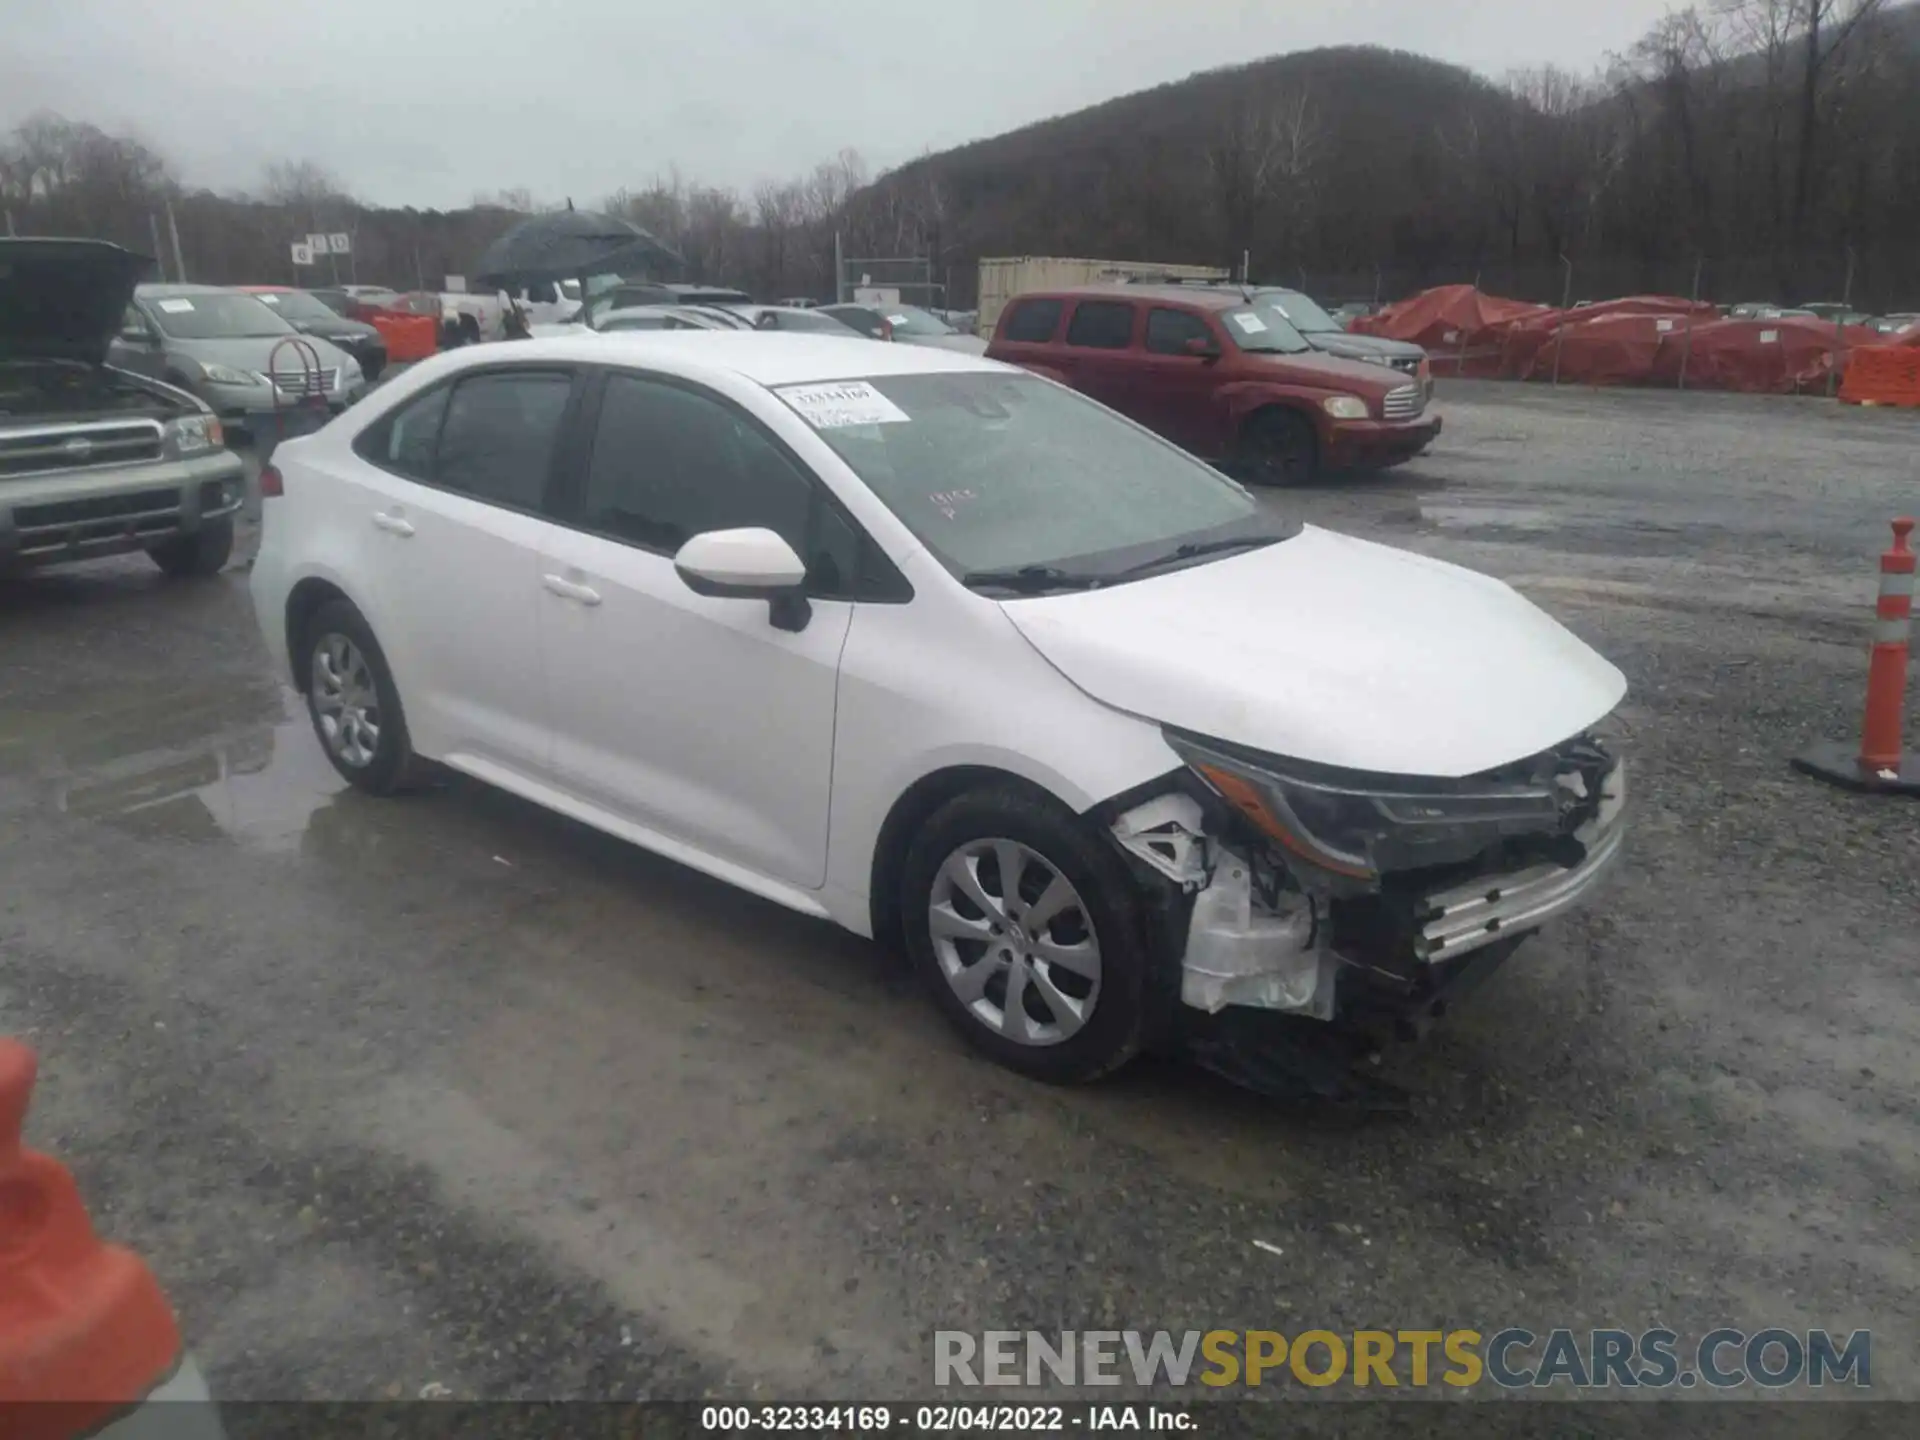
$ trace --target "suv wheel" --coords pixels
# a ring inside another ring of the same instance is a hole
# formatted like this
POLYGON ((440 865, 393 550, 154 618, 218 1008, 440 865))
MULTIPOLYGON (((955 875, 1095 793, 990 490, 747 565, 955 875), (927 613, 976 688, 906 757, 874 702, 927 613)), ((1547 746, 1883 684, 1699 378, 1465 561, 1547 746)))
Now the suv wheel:
POLYGON ((205 523, 195 532, 179 535, 152 547, 148 553, 163 572, 174 578, 208 577, 220 573, 230 557, 235 539, 233 521, 231 516, 205 523))
POLYGON ((976 1048, 1010 1069, 1056 1084, 1091 1080, 1120 1066, 1139 1049, 1144 1026, 1145 982, 1149 959, 1131 880, 1119 858, 1090 837, 1078 819, 1026 791, 996 788, 961 795, 936 812, 911 843, 903 869, 902 911, 909 953, 944 1014, 976 1048))
POLYGON ((335 600, 321 607, 307 624, 302 648, 307 700, 313 727, 332 765, 348 782, 373 795, 388 795, 413 786, 422 769, 412 750, 399 697, 384 655, 364 618, 351 604, 335 600))
POLYGON ((1264 485, 1296 485, 1312 482, 1318 470, 1318 442, 1312 423, 1295 411, 1270 407, 1255 413, 1243 429, 1240 442, 1241 458, 1251 481, 1264 485))

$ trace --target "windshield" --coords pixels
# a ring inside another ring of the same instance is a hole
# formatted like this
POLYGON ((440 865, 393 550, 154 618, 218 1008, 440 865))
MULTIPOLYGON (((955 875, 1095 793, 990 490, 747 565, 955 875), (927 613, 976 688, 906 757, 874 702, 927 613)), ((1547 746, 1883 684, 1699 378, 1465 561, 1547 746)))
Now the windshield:
POLYGON ((911 306, 882 306, 877 308, 890 325, 895 335, 932 336, 952 335, 958 333, 954 328, 923 309, 911 306))
POLYGON ((1263 298, 1253 303, 1225 312, 1226 330, 1239 349, 1246 352, 1298 354, 1307 352, 1312 348, 1283 312, 1263 298))
POLYGON ((314 296, 302 291, 258 292, 253 296, 289 322, 331 322, 340 318, 337 313, 314 296))
POLYGON ((1245 490, 1221 474, 1069 391, 1027 375, 965 371, 786 386, 776 391, 944 565, 956 575, 1044 566, 1111 575, 1185 541, 1243 534, 1278 539, 1298 528, 1268 518, 1245 490))
POLYGON ((149 297, 145 301, 163 334, 182 339, 206 339, 280 336, 295 333, 291 326, 251 294, 208 292, 190 295, 149 297))
POLYGON ((1272 309, 1276 309, 1302 334, 1321 333, 1344 330, 1338 321, 1308 296, 1297 292, 1280 291, 1260 294, 1257 300, 1272 309))

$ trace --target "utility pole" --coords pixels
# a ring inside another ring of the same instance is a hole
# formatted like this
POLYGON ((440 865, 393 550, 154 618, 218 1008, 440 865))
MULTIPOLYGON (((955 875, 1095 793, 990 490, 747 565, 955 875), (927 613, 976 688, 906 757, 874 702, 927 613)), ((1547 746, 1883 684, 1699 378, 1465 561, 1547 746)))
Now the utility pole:
POLYGON ((171 236, 174 259, 175 279, 183 283, 187 279, 174 209, 170 197, 165 203, 168 227, 171 236))
POLYGON ((834 301, 837 305, 845 300, 843 280, 844 268, 841 232, 837 228, 834 234, 834 301))
POLYGON ((16 235, 13 216, 11 209, 4 210, 4 216, 7 233, 9 237, 16 235))
POLYGON ((157 214, 150 210, 149 216, 152 245, 155 259, 160 268, 161 280, 167 279, 167 273, 157 214))

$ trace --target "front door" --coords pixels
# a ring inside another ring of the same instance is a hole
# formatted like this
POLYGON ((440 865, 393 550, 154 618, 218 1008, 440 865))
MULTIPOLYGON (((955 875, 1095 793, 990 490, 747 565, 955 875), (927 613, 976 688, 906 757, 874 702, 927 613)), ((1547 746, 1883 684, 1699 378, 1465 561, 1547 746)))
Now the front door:
POLYGON ((1160 435, 1199 455, 1217 459, 1226 444, 1225 406, 1218 396, 1222 358, 1228 352, 1222 339, 1204 317, 1191 311, 1155 306, 1148 312, 1143 347, 1129 378, 1128 414, 1160 435), (1190 353, 1187 346, 1196 340, 1212 346, 1216 352, 1211 358, 1190 353))
POLYGON ((560 785, 598 807, 732 864, 802 889, 824 882, 838 668, 853 609, 849 596, 858 571, 856 534, 827 500, 817 481, 755 421, 715 392, 675 380, 617 370, 606 375, 591 446, 563 526, 556 526, 541 567, 542 629, 554 702, 556 774, 560 785), (671 557, 695 533, 762 525, 786 537, 809 565, 810 620, 796 633, 771 625, 768 601, 697 596, 678 575, 671 557))
POLYGON ((415 744, 426 753, 482 775, 544 776, 551 759, 551 730, 539 632, 540 566, 551 525, 541 514, 574 379, 566 368, 479 371, 422 395, 363 436, 347 522, 358 529, 370 555, 371 621, 392 665, 415 744))

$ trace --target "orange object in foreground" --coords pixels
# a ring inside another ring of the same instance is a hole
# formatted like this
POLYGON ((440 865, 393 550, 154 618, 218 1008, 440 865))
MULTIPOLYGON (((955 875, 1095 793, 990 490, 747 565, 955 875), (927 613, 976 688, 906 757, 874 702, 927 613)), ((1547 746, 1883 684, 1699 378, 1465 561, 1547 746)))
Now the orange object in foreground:
POLYGON ((1861 743, 1856 751, 1835 742, 1819 743, 1793 760, 1794 768, 1845 788, 1876 793, 1895 793, 1920 796, 1920 757, 1904 753, 1904 718, 1916 558, 1907 541, 1917 522, 1905 517, 1892 521, 1893 545, 1881 556, 1879 589, 1861 743))
POLYGON ((33 1052, 20 1043, 0 1037, 0 1434, 11 1440, 66 1440, 89 1433, 145 1400, 169 1376, 182 1352, 178 1325, 151 1271, 131 1251, 99 1242, 71 1174, 51 1157, 23 1148, 22 1131, 37 1067, 33 1052))

